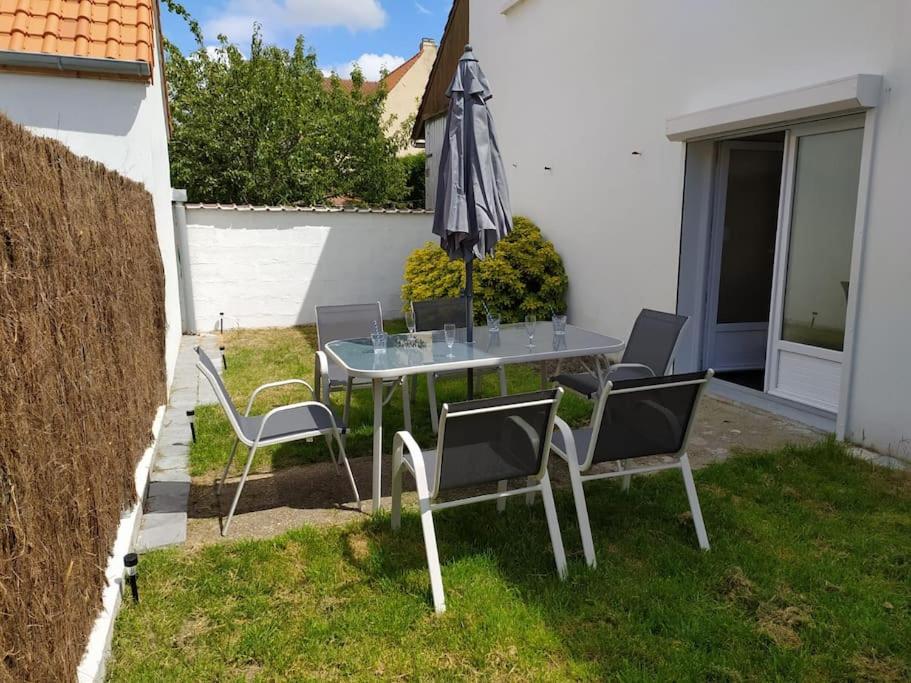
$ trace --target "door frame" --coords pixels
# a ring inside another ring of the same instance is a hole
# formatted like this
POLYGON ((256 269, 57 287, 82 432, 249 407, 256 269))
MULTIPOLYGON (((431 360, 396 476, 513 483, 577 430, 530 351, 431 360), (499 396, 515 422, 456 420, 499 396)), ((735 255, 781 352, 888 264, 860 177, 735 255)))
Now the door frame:
POLYGON ((860 273, 855 271, 855 261, 858 257, 858 216, 866 217, 866 195, 862 198, 860 193, 864 170, 865 152, 868 133, 864 114, 850 115, 788 126, 786 132, 774 270, 766 364, 765 393, 802 401, 835 414, 837 431, 843 436, 844 423, 838 431, 839 417, 846 413, 849 396, 846 387, 849 383, 851 353, 848 347, 850 338, 853 347, 854 329, 856 315, 852 315, 851 298, 855 296, 860 273), (798 144, 800 137, 858 129, 864 130, 862 144, 850 272, 852 285, 849 289, 842 351, 831 350, 781 339, 783 318, 784 292, 786 286, 797 160, 798 144), (772 383, 777 379, 780 363, 779 351, 840 364, 838 402, 833 408, 822 403, 801 399, 776 390, 772 383))
MULTIPOLYGON (((718 142, 717 146, 709 238, 708 272, 706 282, 703 327, 702 331, 704 342, 702 348, 703 365, 710 367, 714 358, 715 350, 717 321, 726 206, 728 177, 731 151, 739 149, 777 151, 784 153, 785 143, 726 139, 718 142)), ((767 334, 770 323, 772 298, 770 301, 770 322, 760 326, 755 323, 729 323, 724 325, 731 332, 742 331, 746 332, 764 330, 767 334)), ((779 201, 781 201, 781 185, 783 181, 785 168, 783 164, 780 178, 779 201)))

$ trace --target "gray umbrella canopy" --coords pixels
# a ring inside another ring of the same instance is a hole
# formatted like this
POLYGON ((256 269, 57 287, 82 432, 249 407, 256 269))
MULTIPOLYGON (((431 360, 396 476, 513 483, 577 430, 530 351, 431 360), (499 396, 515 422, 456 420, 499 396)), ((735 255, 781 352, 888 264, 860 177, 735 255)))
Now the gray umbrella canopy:
POLYGON ((469 46, 467 45, 447 94, 450 99, 440 163, 434 217, 433 232, 440 237, 441 246, 454 259, 464 259, 469 265, 475 257, 482 258, 493 251, 496 243, 512 230, 512 218, 504 165, 498 146, 491 114, 487 104, 492 96, 487 80, 469 46))

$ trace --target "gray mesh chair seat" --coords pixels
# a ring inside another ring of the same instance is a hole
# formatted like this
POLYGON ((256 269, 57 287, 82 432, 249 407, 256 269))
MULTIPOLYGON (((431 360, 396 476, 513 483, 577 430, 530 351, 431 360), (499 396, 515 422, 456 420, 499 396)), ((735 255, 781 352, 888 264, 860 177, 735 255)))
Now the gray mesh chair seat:
POLYGON ((437 613, 446 609, 432 513, 436 510, 496 499, 500 510, 507 497, 541 492, 558 573, 563 579, 566 571, 566 563, 547 468, 556 413, 563 390, 558 389, 444 405, 441 416, 436 449, 432 451, 421 450, 409 432, 399 431, 394 438, 392 466, 392 527, 398 531, 401 515, 402 480, 405 470, 410 471, 415 479, 434 603, 437 613), (485 494, 469 493, 467 497, 457 497, 452 491, 494 483, 498 485, 497 493, 485 494), (506 479, 525 479, 528 485, 509 491, 506 479), (442 492, 447 492, 446 501, 437 500, 442 492))
POLYGON ((319 406, 309 405, 302 405, 275 415, 272 419, 266 421, 264 416, 240 417, 240 426, 243 433, 252 441, 259 435, 259 445, 268 445, 281 442, 289 438, 295 438, 302 432, 321 432, 330 431, 334 428, 341 433, 345 432, 344 424, 337 422, 333 423, 332 414, 321 404, 319 406))
POLYGON ((240 442, 248 447, 248 456, 227 516, 221 528, 221 534, 226 536, 256 452, 259 447, 310 439, 321 436, 325 438, 330 454, 338 469, 339 462, 344 465, 358 508, 360 504, 359 494, 347 458, 341 436, 345 426, 338 424, 329 407, 315 400, 300 402, 274 408, 262 416, 251 416, 250 412, 256 396, 268 389, 296 384, 306 387, 314 399, 317 394, 305 380, 293 379, 264 384, 252 392, 243 415, 236 409, 214 364, 202 348, 196 347, 198 369, 208 380, 235 433, 235 440, 223 473, 217 484, 217 495, 221 492, 240 442), (340 449, 337 458, 333 447, 333 439, 340 449))
POLYGON ((630 476, 669 469, 681 470, 700 548, 708 550, 709 544, 686 450, 687 443, 701 395, 714 372, 705 372, 628 380, 616 382, 608 380, 594 408, 590 427, 574 430, 557 417, 552 449, 568 466, 586 561, 591 567, 596 565, 594 549, 583 487, 583 483, 597 479, 622 477, 627 490, 630 476), (671 456, 670 462, 624 467, 622 461, 656 455, 671 456), (594 464, 615 462, 616 470, 593 474, 589 473, 594 464))
MULTIPOLYGON (((444 324, 453 324, 458 328, 468 327, 466 300, 460 296, 451 298, 441 298, 412 302, 411 306, 414 317, 416 331, 424 332, 444 329, 444 324)), ((450 371, 427 373, 428 402, 430 410, 432 431, 437 434, 439 421, 436 393, 436 380, 446 377, 457 376, 465 376, 465 370, 450 371)), ((491 368, 480 368, 474 370, 476 380, 484 374, 496 372, 499 376, 500 394, 507 395, 507 388, 505 370, 502 366, 491 368)), ((413 376, 413 381, 417 381, 417 376, 413 376)))
POLYGON ((647 309, 642 309, 635 322, 622 357, 620 363, 613 365, 600 377, 592 373, 559 374, 550 379, 588 398, 592 398, 599 393, 604 382, 611 381, 616 382, 665 375, 670 369, 682 331, 689 317, 647 309))
MULTIPOLYGON (((315 306, 315 314, 318 346, 314 371, 316 389, 325 404, 329 405, 331 392, 345 391, 345 396, 342 420, 347 426, 349 421, 351 397, 353 390, 372 387, 372 380, 365 378, 349 377, 346 371, 328 357, 324 350, 327 343, 337 340, 367 338, 373 332, 374 324, 383 329, 382 309, 379 301, 361 304, 315 306)), ((389 401, 395 388, 402 385, 405 393, 409 390, 400 377, 384 381, 384 385, 390 389, 385 401, 389 401)), ((410 406, 406 397, 404 409, 406 427, 410 428, 410 406)))

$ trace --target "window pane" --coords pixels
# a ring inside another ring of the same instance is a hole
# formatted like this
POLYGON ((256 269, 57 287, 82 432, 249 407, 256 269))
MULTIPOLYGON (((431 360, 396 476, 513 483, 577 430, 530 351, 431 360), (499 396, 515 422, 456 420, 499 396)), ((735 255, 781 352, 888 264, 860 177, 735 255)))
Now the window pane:
POLYGON ((794 342, 841 351, 843 346, 858 185, 863 128, 806 136, 798 140, 797 159, 784 304, 782 339, 794 342))

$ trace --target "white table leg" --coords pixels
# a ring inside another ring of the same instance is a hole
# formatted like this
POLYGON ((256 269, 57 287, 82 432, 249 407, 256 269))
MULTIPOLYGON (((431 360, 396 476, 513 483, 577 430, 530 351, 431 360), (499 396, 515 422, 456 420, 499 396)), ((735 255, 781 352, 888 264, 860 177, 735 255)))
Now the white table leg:
POLYGON ((411 400, 411 388, 410 384, 411 378, 406 376, 402 380, 403 417, 405 430, 412 433, 411 400))
POLYGON ((374 417, 373 436, 373 457, 372 512, 376 513, 380 510, 381 492, 382 448, 382 433, 383 385, 383 379, 374 378, 372 382, 373 394, 373 413, 374 417))

